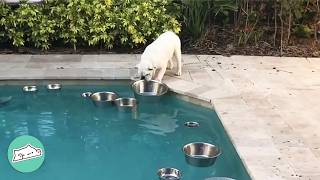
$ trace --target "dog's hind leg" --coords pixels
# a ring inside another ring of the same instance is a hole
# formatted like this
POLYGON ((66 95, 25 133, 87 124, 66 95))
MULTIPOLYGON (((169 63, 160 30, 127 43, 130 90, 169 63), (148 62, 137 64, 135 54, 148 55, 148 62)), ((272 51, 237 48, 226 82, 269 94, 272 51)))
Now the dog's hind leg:
POLYGON ((182 74, 182 65, 181 50, 181 46, 179 41, 179 45, 175 48, 174 55, 177 62, 177 71, 176 75, 179 76, 183 75, 182 74))

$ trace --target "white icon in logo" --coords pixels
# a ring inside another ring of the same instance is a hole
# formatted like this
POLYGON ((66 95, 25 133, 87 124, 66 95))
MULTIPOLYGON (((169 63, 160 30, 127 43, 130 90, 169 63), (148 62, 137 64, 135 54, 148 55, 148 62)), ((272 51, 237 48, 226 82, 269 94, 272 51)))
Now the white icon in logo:
POLYGON ((12 163, 14 163, 18 162, 35 158, 41 157, 43 153, 42 149, 34 147, 30 144, 28 144, 18 149, 13 149, 13 156, 12 163))

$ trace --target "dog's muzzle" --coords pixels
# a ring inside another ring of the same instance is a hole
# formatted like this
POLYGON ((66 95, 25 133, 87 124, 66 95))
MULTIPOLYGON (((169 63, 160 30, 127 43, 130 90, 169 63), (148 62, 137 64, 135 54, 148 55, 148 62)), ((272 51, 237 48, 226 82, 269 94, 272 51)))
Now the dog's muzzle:
POLYGON ((152 77, 151 75, 144 75, 146 76, 141 76, 141 79, 149 81, 153 78, 152 77))

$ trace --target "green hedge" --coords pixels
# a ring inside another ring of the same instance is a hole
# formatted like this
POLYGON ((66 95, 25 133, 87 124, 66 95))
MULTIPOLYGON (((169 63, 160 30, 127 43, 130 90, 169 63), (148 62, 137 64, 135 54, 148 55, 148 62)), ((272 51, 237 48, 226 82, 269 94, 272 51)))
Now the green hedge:
POLYGON ((153 39, 163 32, 170 30, 178 33, 180 30, 180 25, 176 18, 176 14, 170 13, 175 11, 171 8, 175 8, 169 0, 74 0, 70 1, 60 0, 48 0, 44 3, 40 4, 31 4, 23 3, 16 7, 0 3, 0 42, 19 47, 26 46, 44 49, 48 49, 54 44, 61 42, 67 45, 72 45, 75 50, 77 46, 103 46, 107 48, 111 48, 115 46, 128 46, 132 47, 139 46, 153 39), (172 10, 168 11, 169 7, 172 10))

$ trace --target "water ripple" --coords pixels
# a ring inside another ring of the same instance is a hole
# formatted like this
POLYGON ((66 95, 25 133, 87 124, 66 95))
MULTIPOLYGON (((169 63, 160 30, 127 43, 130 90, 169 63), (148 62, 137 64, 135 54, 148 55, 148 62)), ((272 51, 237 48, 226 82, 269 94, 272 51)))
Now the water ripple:
POLYGON ((52 113, 53 112, 41 112, 39 116, 38 124, 38 128, 40 135, 41 136, 46 137, 53 136, 55 134, 56 130, 54 126, 54 120, 53 122, 54 117, 52 113))

